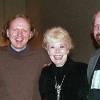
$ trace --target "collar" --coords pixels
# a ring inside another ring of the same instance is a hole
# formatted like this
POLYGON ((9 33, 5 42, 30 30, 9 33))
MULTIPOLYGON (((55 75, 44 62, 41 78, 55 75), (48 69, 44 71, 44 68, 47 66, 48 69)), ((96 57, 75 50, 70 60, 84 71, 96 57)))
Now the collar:
POLYGON ((18 52, 20 52, 26 49, 26 46, 24 46, 24 47, 20 49, 21 48, 18 49, 16 48, 12 45, 9 46, 15 51, 18 52))

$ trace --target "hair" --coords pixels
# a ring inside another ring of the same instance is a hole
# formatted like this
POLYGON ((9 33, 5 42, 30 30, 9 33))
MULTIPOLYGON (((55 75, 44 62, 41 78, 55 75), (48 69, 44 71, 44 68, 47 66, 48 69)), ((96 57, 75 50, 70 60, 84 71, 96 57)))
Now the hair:
POLYGON ((52 28, 47 30, 44 34, 43 43, 43 47, 46 48, 48 43, 51 42, 59 42, 61 40, 65 40, 67 44, 69 47, 69 49, 72 49, 74 47, 72 41, 71 37, 70 36, 68 31, 61 27, 54 27, 52 28))
POLYGON ((7 34, 6 33, 7 29, 9 29, 11 22, 15 20, 17 18, 23 18, 24 19, 29 23, 31 31, 32 31, 33 35, 36 33, 35 27, 34 26, 32 22, 29 17, 24 15, 25 14, 17 14, 14 16, 9 20, 7 22, 4 26, 3 28, 2 35, 4 38, 7 38, 7 34))

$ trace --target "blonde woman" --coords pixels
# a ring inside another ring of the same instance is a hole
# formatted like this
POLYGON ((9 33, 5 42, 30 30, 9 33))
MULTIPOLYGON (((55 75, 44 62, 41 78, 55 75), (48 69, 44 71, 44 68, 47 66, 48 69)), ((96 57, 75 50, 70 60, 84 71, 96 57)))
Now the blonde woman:
POLYGON ((55 27, 46 31, 44 35, 44 41, 43 39, 44 44, 44 48, 45 48, 52 62, 53 63, 46 67, 42 70, 39 82, 39 87, 41 98, 41 100, 80 100, 82 97, 82 100, 84 100, 85 94, 83 93, 83 89, 86 89, 87 87, 86 73, 87 65, 83 63, 75 62, 69 57, 70 50, 74 47, 73 46, 72 40, 69 34, 66 30, 61 27, 55 27))

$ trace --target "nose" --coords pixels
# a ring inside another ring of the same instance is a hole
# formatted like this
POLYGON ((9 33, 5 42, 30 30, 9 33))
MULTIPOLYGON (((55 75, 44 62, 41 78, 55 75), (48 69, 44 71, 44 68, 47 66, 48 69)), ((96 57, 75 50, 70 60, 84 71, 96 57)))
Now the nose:
POLYGON ((97 29, 100 33, 100 26, 98 26, 97 29))
POLYGON ((18 36, 22 36, 22 30, 18 30, 17 35, 18 36))
POLYGON ((60 52, 60 48, 56 48, 55 51, 55 53, 59 53, 60 52))

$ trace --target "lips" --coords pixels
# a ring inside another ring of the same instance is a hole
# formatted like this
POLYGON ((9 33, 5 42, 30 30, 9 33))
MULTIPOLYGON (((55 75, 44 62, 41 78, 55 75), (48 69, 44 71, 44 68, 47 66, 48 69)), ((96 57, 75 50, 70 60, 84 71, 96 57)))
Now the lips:
POLYGON ((61 60, 63 56, 61 55, 54 55, 55 60, 61 60))
POLYGON ((23 38, 21 37, 17 37, 16 40, 18 42, 22 42, 23 40, 23 38))
POLYGON ((96 40, 100 40, 100 34, 99 32, 96 36, 96 40))

